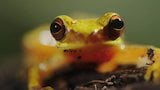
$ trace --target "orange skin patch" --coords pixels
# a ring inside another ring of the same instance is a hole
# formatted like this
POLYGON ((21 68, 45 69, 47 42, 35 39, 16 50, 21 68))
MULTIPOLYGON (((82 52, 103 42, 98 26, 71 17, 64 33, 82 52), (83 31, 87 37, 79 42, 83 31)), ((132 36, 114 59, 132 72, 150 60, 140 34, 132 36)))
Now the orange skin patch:
POLYGON ((64 50, 65 55, 69 57, 69 61, 75 63, 75 62, 84 63, 82 64, 87 63, 92 63, 99 64, 110 61, 115 55, 116 50, 115 47, 106 45, 99 45, 95 44, 97 45, 91 45, 84 47, 80 49, 70 49, 64 50))

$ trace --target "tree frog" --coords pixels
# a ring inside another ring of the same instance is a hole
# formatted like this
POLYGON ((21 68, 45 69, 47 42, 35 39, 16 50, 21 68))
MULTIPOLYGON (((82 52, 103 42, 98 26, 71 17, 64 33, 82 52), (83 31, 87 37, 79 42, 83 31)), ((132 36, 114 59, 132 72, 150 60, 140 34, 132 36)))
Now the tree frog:
MULTIPOLYGON (((126 44, 123 40, 124 29, 125 29, 124 25, 124 21, 120 15, 116 13, 112 12, 108 12, 103 15, 97 18, 81 19, 72 19, 71 17, 64 15, 57 16, 50 25, 44 25, 33 30, 25 35, 23 39, 23 43, 25 54, 25 62, 28 72, 28 86, 29 90, 33 90, 42 88, 42 84, 43 80, 58 70, 74 64, 85 68, 85 66, 91 63, 95 64, 94 69, 101 73, 109 72, 114 70, 120 65, 133 64, 139 67, 144 67, 152 64, 157 61, 160 61, 160 49, 152 46, 144 45, 130 44, 126 44)), ((150 79, 153 69, 151 68, 146 75, 146 79, 150 79)))

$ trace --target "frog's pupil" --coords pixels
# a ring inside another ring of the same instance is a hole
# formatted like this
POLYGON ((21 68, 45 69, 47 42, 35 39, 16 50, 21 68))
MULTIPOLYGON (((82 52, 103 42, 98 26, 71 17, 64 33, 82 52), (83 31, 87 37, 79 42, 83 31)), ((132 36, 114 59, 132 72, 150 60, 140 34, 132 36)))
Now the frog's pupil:
POLYGON ((116 29, 120 29, 124 26, 124 22, 122 20, 116 19, 114 20, 112 20, 111 25, 112 27, 116 29))
POLYGON ((53 23, 51 26, 51 32, 54 33, 59 32, 57 31, 61 30, 61 26, 57 23, 53 23))

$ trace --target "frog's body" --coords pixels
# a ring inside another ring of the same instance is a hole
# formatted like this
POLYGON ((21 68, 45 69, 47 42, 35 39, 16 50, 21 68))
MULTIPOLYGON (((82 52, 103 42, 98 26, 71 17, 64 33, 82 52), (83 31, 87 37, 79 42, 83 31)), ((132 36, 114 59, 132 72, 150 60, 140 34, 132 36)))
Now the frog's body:
POLYGON ((137 45, 126 45, 123 41, 121 37, 124 31, 124 27, 123 22, 120 16, 115 13, 110 12, 105 14, 99 18, 94 19, 76 20, 64 15, 57 17, 51 25, 51 33, 49 29, 49 26, 45 25, 34 30, 26 35, 23 40, 26 53, 26 63, 28 68, 29 88, 31 90, 36 87, 41 87, 42 81, 52 73, 60 69, 73 63, 78 63, 77 65, 93 63, 96 64, 95 69, 99 72, 108 72, 113 70, 119 65, 129 64, 133 64, 139 66, 145 66, 152 63, 153 61, 160 60, 160 50, 157 48, 149 46, 137 45))

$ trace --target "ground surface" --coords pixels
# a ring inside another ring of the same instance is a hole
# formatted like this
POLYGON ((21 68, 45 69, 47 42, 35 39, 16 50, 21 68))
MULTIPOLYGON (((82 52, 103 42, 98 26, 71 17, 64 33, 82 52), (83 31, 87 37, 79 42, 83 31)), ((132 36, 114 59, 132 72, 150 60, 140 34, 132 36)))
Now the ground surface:
POLYGON ((133 66, 121 66, 121 67, 113 72, 102 74, 95 71, 89 69, 85 70, 81 69, 69 69, 59 72, 57 72, 55 76, 47 79, 44 82, 44 86, 50 86, 55 88, 55 90, 120 90, 118 89, 125 90, 152 90, 152 89, 156 90, 160 90, 160 86, 159 85, 155 85, 149 82, 145 82, 144 77, 143 79, 146 69, 144 68, 136 68, 133 66))

